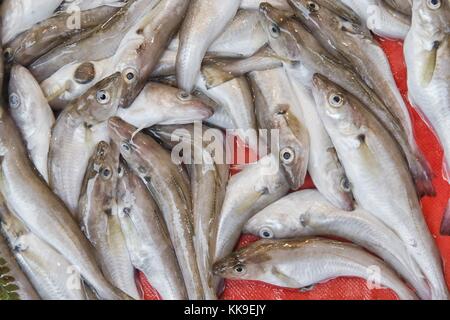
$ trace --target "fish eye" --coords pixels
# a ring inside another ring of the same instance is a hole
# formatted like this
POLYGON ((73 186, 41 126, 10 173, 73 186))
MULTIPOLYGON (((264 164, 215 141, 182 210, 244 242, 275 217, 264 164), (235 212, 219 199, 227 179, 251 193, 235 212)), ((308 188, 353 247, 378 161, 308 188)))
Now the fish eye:
POLYGON ((6 61, 7 62, 11 62, 13 59, 13 53, 11 48, 7 48, 5 49, 3 54, 6 61))
POLYGON ((134 83, 137 79, 137 72, 135 69, 131 68, 127 68, 123 73, 125 82, 129 84, 134 83))
POLYGON ((245 273, 246 270, 244 266, 240 264, 234 267, 234 271, 235 273, 240 275, 244 273, 245 273))
POLYGON ((262 228, 259 232, 259 236, 262 238, 266 239, 270 239, 274 237, 273 231, 270 229, 266 227, 262 228))
POLYGON ((293 162, 295 157, 295 153, 291 148, 287 147, 285 148, 283 148, 280 152, 280 157, 282 162, 286 164, 289 164, 293 162))
POLYGON ((103 179, 107 180, 111 178, 112 176, 112 170, 108 167, 106 167, 101 170, 101 175, 103 179))
POLYGON ((106 104, 110 102, 110 95, 107 91, 103 90, 98 90, 96 94, 96 99, 98 103, 102 104, 106 104))
POLYGON ((331 96, 330 94, 329 101, 330 105, 336 108, 337 108, 341 107, 344 103, 344 98, 339 94, 332 94, 331 96))
POLYGON ((278 38, 280 35, 281 31, 278 25, 274 23, 270 26, 269 31, 271 36, 275 38, 278 38))
POLYGON ((123 142, 121 145, 121 149, 126 152, 130 152, 131 151, 131 147, 129 143, 127 142, 123 142))
POLYGON ((430 9, 435 10, 440 8, 441 6, 441 0, 427 0, 427 5, 430 9))
POLYGON ((350 192, 351 190, 351 184, 347 177, 343 177, 341 180, 340 185, 342 190, 346 192, 350 192))
POLYGON ((180 100, 185 101, 190 99, 191 97, 192 96, 188 93, 184 91, 180 91, 177 96, 180 100))
POLYGON ((20 106, 21 102, 20 103, 20 98, 16 93, 12 93, 9 97, 9 104, 11 108, 16 108, 20 106))
POLYGON ((310 1, 307 2, 307 7, 310 12, 316 12, 320 9, 319 5, 316 2, 310 1))

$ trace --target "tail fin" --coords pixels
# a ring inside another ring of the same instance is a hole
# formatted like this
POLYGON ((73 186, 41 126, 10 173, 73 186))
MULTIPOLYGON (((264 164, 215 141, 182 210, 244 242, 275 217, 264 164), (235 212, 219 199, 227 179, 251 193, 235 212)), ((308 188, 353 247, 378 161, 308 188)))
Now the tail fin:
POLYGON ((209 89, 213 88, 233 79, 234 75, 228 72, 226 72, 218 68, 211 65, 207 65, 202 68, 202 73, 206 83, 207 88, 209 89))

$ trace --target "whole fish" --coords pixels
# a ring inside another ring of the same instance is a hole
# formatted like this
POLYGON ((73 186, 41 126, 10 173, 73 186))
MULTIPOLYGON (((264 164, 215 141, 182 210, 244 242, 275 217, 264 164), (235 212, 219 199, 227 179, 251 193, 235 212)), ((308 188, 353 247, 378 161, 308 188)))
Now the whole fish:
POLYGON ((64 108, 68 102, 78 97, 100 80, 116 72, 121 72, 126 85, 122 94, 124 99, 122 107, 128 107, 143 88, 163 53, 173 33, 178 29, 188 5, 185 0, 161 0, 145 13, 123 38, 113 56, 102 60, 89 60, 69 63, 40 84, 52 106, 59 108, 64 108))
POLYGON ((412 178, 409 172, 403 156, 396 142, 389 133, 370 111, 366 110, 356 98, 340 87, 320 75, 315 75, 313 92, 317 105, 318 112, 331 138, 351 184, 353 193, 357 202, 361 207, 375 216, 388 225, 399 237, 405 244, 407 252, 415 259, 430 286, 432 299, 448 299, 448 290, 443 276, 442 265, 439 253, 423 216, 412 178))
POLYGON ((346 176, 345 171, 340 162, 333 144, 316 110, 316 105, 311 90, 307 88, 294 76, 290 76, 288 68, 287 72, 288 76, 301 107, 305 125, 309 134, 310 144, 310 148, 308 164, 308 171, 317 189, 335 206, 348 211, 353 210, 354 206, 353 196, 351 190, 351 186, 346 176))
MULTIPOLYGON (((9 210, 17 215, 37 237, 50 244, 68 260, 72 266, 76 267, 82 276, 94 290, 98 296, 104 299, 117 299, 121 298, 128 299, 129 297, 113 286, 106 280, 97 264, 93 250, 89 242, 84 236, 69 211, 62 202, 51 190, 40 176, 36 172, 28 157, 19 132, 7 111, 2 108, 0 121, 1 167, 0 189, 9 210)), ((67 168, 71 170, 75 168, 67 168)))
POLYGON ((406 280, 416 288, 419 296, 424 299, 430 299, 428 287, 419 268, 406 251, 405 245, 389 227, 369 213, 359 208, 350 212, 341 210, 335 207, 329 202, 316 190, 305 190, 290 194, 265 208, 248 221, 244 229, 244 233, 250 233, 263 238, 285 239, 318 236, 337 237, 345 239, 363 247, 377 255, 392 267, 406 280))
POLYGON ((393 39, 397 39, 404 40, 410 27, 410 17, 407 16, 400 12, 395 10, 382 0, 339 0, 356 12, 360 18, 372 32, 382 37, 393 39))
POLYGON ((2 43, 5 44, 12 40, 16 36, 22 32, 32 27, 33 25, 50 17, 64 0, 49 0, 44 2, 32 0, 4 0, 1 6, 2 26, 2 43))
POLYGON ((450 182, 450 131, 450 72, 449 68, 450 58, 450 5, 449 1, 434 0, 430 1, 414 1, 412 25, 404 44, 404 52, 408 73, 408 80, 409 98, 411 102, 430 125, 438 137, 443 148, 445 156, 444 165, 444 177, 450 182))
POLYGON ((9 212, 1 212, 1 226, 2 232, 7 239, 18 263, 36 289, 42 299, 47 300, 87 300, 86 295, 79 272, 67 259, 47 243, 28 230, 24 223, 9 212))
POLYGON ((126 4, 107 21, 91 30, 84 32, 82 36, 67 41, 58 46, 36 60, 30 66, 30 70, 33 74, 40 82, 46 79, 63 67, 69 64, 80 63, 91 60, 94 61, 104 59, 112 56, 117 50, 120 43, 129 30, 135 25, 139 18, 154 6, 157 0, 129 0, 126 4))
POLYGON ((241 0, 229 0, 225 1, 217 0, 191 0, 190 4, 180 31, 180 43, 177 58, 177 73, 178 87, 186 92, 190 93, 194 88, 200 73, 201 63, 209 47, 225 29, 227 25, 234 17, 240 5, 241 0))
POLYGON ((279 199, 288 193, 289 189, 285 176, 280 168, 277 155, 270 154, 260 160, 256 163, 248 165, 239 173, 231 177, 228 183, 225 197, 221 212, 216 225, 217 230, 213 230, 212 233, 215 237, 215 247, 214 262, 224 258, 231 253, 238 241, 245 223, 255 214, 268 205, 279 199))
MULTIPOLYGON (((239 10, 232 21, 227 25, 225 29, 214 41, 207 49, 206 57, 209 55, 223 57, 248 57, 252 55, 267 43, 267 35, 263 27, 260 14, 256 11, 243 10, 239 10)), ((178 51, 179 47, 179 38, 175 37, 170 44, 168 49, 174 51, 178 51)))
POLYGON ((313 72, 321 74, 327 77, 357 97, 370 111, 374 113, 383 124, 395 138, 400 145, 407 160, 417 186, 419 193, 423 190, 431 189, 431 173, 423 158, 418 157, 415 150, 412 150, 408 137, 397 119, 378 96, 353 69, 353 66, 340 59, 330 54, 300 22, 281 11, 277 10, 264 2, 261 6, 261 10, 267 19, 267 28, 270 38, 270 44, 277 54, 287 59, 294 61, 301 61, 302 65, 313 72))
POLYGON ((162 299, 167 300, 184 300, 188 297, 180 268, 177 261, 175 252, 168 233, 165 223, 157 205, 145 185, 138 176, 133 173, 123 164, 121 164, 121 171, 118 183, 117 198, 119 209, 119 216, 123 231, 126 239, 127 245, 133 265, 144 274, 150 283, 158 292, 162 299))
POLYGON ((59 116, 53 129, 50 145, 48 169, 49 167, 49 183, 55 194, 59 196, 75 216, 76 213, 83 180, 89 160, 98 142, 104 140, 108 141, 108 131, 105 121, 110 117, 115 115, 118 107, 121 102, 120 98, 124 87, 124 82, 120 73, 116 73, 98 83, 64 110, 59 116))
POLYGON ((267 141, 270 145, 274 138, 271 134, 271 130, 278 130, 278 148, 272 152, 279 155, 279 160, 291 189, 296 190, 302 186, 306 176, 310 151, 310 139, 309 134, 305 126, 300 102, 292 89, 284 68, 278 68, 264 71, 254 71, 249 74, 255 101, 255 107, 259 128, 269 130, 267 141))
MULTIPOLYGON (((367 83, 381 99, 398 121, 406 135, 411 150, 424 168, 430 168, 416 143, 411 117, 407 107, 394 79, 389 62, 383 50, 370 33, 364 26, 350 23, 338 14, 328 9, 321 0, 310 1, 304 0, 288 0, 297 10, 299 18, 305 23, 324 46, 330 45, 330 50, 335 50, 348 59, 367 83)), ((435 195, 435 191, 430 178, 423 181, 417 181, 417 188, 420 195, 435 195)))
POLYGON ((234 133, 244 141, 246 133, 252 133, 256 132, 257 127, 253 100, 250 85, 245 77, 239 77, 215 87, 208 89, 204 80, 200 79, 197 84, 197 89, 199 90, 218 104, 218 108, 214 111, 214 115, 207 120, 208 123, 226 129, 234 129, 234 133))
POLYGON ((283 287, 300 289, 309 288, 314 285, 338 277, 359 277, 367 280, 369 284, 376 288, 387 287, 393 290, 401 300, 413 300, 418 299, 414 294, 383 261, 373 256, 355 245, 319 238, 304 240, 261 240, 232 254, 215 265, 215 272, 219 275, 229 279, 248 280, 256 280, 283 287), (375 271, 377 278, 372 279, 375 271))
POLYGON ((140 296, 136 285, 134 268, 131 262, 124 235, 121 229, 118 207, 116 198, 119 166, 119 153, 115 146, 101 140, 97 145, 88 165, 82 186, 78 209, 78 221, 84 233, 92 244, 103 273, 109 282, 133 298, 138 300, 140 296))
POLYGON ((7 62, 15 62, 24 65, 28 65, 38 58, 63 42, 70 37, 74 37, 83 31, 98 26, 120 9, 119 8, 107 6, 97 8, 79 12, 79 25, 73 25, 67 22, 74 17, 72 13, 61 12, 33 26, 29 29, 19 35, 5 45, 5 58, 7 62))
POLYGON ((199 98, 192 94, 188 94, 182 90, 166 85, 154 82, 149 82, 134 101, 129 108, 124 109, 120 108, 116 115, 130 124, 139 128, 147 128, 157 124, 164 125, 185 124, 205 120, 212 116, 213 112, 212 107, 206 104, 204 100, 199 98))
POLYGON ((286 0, 242 0, 241 3, 240 8, 244 9, 253 10, 258 10, 261 3, 264 2, 270 3, 273 6, 279 9, 284 10, 291 10, 291 8, 287 2, 286 0))
POLYGON ((25 68, 19 65, 14 65, 11 70, 9 85, 9 110, 24 139, 29 155, 35 166, 44 179, 48 182, 48 157, 52 127, 54 126, 55 120, 53 113, 38 83, 29 71, 25 68))
POLYGON ((272 69, 283 66, 283 60, 275 54, 275 52, 267 45, 265 45, 253 55, 247 58, 209 58, 207 64, 202 67, 202 75, 205 79, 208 88, 213 88, 223 83, 244 75, 252 71, 262 71, 272 69))
POLYGON ((176 126, 159 126, 151 129, 152 134, 169 146, 174 147, 181 143, 186 147, 193 148, 190 159, 186 159, 190 173, 192 192, 194 227, 195 234, 194 241, 197 255, 198 265, 205 293, 205 299, 209 300, 213 300, 217 299, 218 289, 217 287, 218 281, 214 281, 212 272, 213 256, 214 251, 212 230, 215 223, 217 223, 225 195, 226 187, 229 176, 229 167, 224 160, 216 157, 224 149, 225 143, 225 136, 221 131, 208 128, 209 127, 201 127, 202 134, 198 134, 196 125, 176 126), (213 142, 203 138, 207 133, 209 129, 215 144, 220 150, 212 150, 208 149, 208 143, 213 142))
MULTIPOLYGON (((39 300, 40 297, 19 265, 16 260, 13 253, 6 240, 3 232, 1 232, 0 239, 0 266, 3 270, 0 274, 1 283, 0 288, 0 300, 39 300)), ((0 225, 3 230, 3 217, 11 215, 7 208, 2 196, 0 196, 0 225)))
POLYGON ((194 235, 191 193, 189 179, 181 166, 175 164, 171 158, 171 154, 150 137, 142 133, 137 133, 137 128, 130 125, 119 118, 115 117, 109 120, 109 128, 111 139, 120 146, 120 152, 133 171, 144 181, 162 212, 168 228, 169 232, 183 275, 189 299, 200 300, 204 299, 204 294, 198 268, 194 243, 194 235))

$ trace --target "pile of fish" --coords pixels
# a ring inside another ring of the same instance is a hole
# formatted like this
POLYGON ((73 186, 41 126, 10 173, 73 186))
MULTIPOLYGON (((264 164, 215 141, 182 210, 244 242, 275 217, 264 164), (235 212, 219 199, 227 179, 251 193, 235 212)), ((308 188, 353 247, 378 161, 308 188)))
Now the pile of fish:
MULTIPOLYGON (((449 294, 443 273, 441 257, 424 218, 420 203, 421 197, 435 195, 430 167, 416 143, 410 114, 396 84, 387 58, 374 35, 403 40, 408 75, 409 99, 434 130, 446 154, 444 168, 450 168, 450 0, 2 0, 2 35, 1 83, 4 94, 0 109, 0 299, 140 299, 144 296, 134 273, 141 271, 163 300, 217 300, 224 288, 224 279, 258 280, 278 286, 308 290, 312 285, 337 277, 361 277, 373 286, 391 288, 400 299, 449 299, 449 294), (239 174, 230 175, 235 167, 216 155, 228 149, 230 135, 256 155, 251 164, 238 163, 239 174), (233 251, 243 231, 263 238, 238 251, 233 251), (250 135, 270 145, 267 152, 251 149, 250 135), (299 191, 309 173, 317 189, 299 191)), ((450 234, 450 211, 442 222, 442 234, 450 234)))

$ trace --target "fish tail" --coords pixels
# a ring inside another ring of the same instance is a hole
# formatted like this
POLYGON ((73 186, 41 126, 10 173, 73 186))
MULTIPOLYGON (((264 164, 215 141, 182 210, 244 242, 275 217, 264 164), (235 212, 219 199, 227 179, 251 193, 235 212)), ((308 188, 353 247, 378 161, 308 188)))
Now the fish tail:
POLYGON ((210 65, 208 65, 202 68, 202 74, 205 80, 206 86, 209 89, 213 88, 233 79, 235 77, 230 73, 225 71, 217 67, 210 65))
POLYGON ((441 225, 440 231, 441 235, 448 236, 450 236, 450 200, 449 198, 447 206, 445 210, 441 225))

